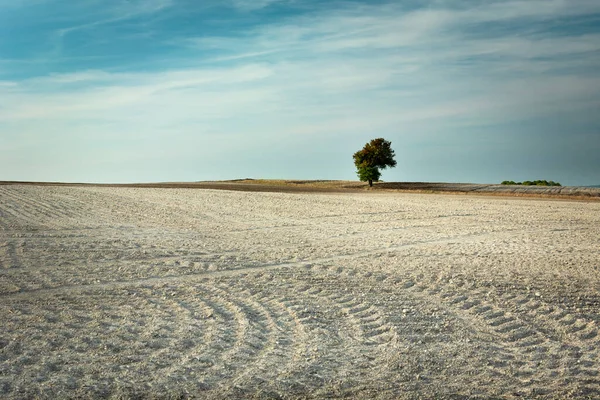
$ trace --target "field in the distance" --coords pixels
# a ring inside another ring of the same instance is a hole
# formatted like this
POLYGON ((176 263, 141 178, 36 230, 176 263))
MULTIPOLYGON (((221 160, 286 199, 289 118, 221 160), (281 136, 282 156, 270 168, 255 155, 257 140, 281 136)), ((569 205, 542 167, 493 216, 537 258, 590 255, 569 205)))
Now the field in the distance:
POLYGON ((60 186, 128 187, 145 188, 165 188, 210 189, 261 192, 292 193, 347 193, 371 191, 380 192, 411 193, 430 193, 459 194, 513 197, 527 197, 595 201, 600 201, 600 187, 568 186, 534 186, 491 184, 412 182, 376 182, 372 188, 365 183, 357 181, 329 180, 293 180, 253 179, 252 178, 220 181, 177 182, 169 182, 122 184, 97 184, 52 182, 48 183, 30 182, 0 181, 0 185, 24 184, 29 185, 60 186))
POLYGON ((279 193, 127 187, 0 185, 0 398, 163 398, 428 398, 499 397, 592 398, 600 396, 600 202, 379 192, 359 189, 316 193, 279 193))

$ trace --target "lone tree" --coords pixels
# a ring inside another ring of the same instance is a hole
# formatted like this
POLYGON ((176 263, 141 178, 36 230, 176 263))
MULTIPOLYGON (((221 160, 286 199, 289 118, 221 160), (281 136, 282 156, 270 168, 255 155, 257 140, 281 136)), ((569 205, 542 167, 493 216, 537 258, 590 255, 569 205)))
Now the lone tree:
POLYGON ((384 169, 388 167, 395 167, 397 163, 394 159, 395 155, 394 150, 391 149, 391 142, 387 141, 382 138, 378 138, 370 141, 360 150, 353 154, 354 163, 357 169, 357 175, 361 181, 368 181, 370 187, 373 187, 373 181, 379 181, 380 176, 381 174, 380 169, 384 169))

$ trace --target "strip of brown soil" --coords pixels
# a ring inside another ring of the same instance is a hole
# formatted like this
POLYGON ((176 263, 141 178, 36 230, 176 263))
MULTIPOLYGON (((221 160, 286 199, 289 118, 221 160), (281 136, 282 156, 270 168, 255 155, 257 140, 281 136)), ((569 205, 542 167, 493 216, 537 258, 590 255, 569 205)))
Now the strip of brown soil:
POLYGON ((537 198, 560 199, 592 201, 600 201, 600 188, 576 187, 551 187, 484 184, 416 182, 378 182, 371 188, 364 183, 355 181, 323 180, 286 180, 240 179, 225 181, 176 182, 109 184, 81 183, 8 181, 0 181, 0 185, 72 186, 111 187, 163 188, 172 189, 205 189, 256 192, 301 193, 341 193, 403 192, 426 193, 461 194, 526 198, 537 198))

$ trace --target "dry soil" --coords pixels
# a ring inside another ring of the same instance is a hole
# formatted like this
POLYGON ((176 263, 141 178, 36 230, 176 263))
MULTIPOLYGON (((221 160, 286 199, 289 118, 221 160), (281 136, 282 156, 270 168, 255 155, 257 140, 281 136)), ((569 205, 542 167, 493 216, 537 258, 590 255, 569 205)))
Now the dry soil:
POLYGON ((296 398, 599 398, 600 392, 600 203, 405 193, 268 193, 233 191, 77 186, 0 185, 0 397, 10 399, 33 398, 296 398))

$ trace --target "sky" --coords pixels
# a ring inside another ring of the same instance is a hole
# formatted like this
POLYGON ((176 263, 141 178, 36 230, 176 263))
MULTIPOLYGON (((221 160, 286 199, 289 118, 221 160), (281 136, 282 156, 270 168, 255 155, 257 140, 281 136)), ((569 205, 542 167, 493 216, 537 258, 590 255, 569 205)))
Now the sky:
POLYGON ((150 182, 258 178, 285 179, 357 179, 351 155, 374 137, 391 140, 398 167, 383 171, 382 180, 485 183, 545 179, 568 185, 600 185, 600 0, 411 0, 405 1, 223 0, 0 0, 0 180, 91 182, 150 182))

